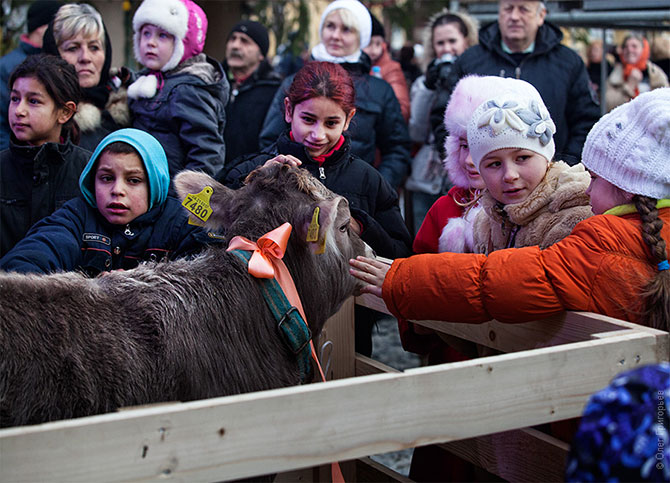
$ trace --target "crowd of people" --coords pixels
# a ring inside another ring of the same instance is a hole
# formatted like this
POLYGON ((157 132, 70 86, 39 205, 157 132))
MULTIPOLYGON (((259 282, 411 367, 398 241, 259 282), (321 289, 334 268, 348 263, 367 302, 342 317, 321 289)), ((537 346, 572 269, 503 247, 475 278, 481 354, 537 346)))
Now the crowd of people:
MULTIPOLYGON (((498 21, 481 28, 467 13, 442 10, 431 17, 425 27, 423 72, 408 71, 408 60, 393 61, 383 25, 359 0, 335 0, 326 6, 319 23, 319 38, 303 68, 282 78, 268 58, 269 29, 254 20, 241 20, 230 30, 221 62, 204 53, 208 24, 206 13, 193 0, 143 0, 132 16, 133 49, 140 71, 111 66, 112 43, 100 13, 89 4, 34 0, 27 12, 27 31, 18 48, 0 59, 0 269, 29 273, 80 270, 90 277, 152 261, 189 257, 220 239, 189 223, 170 182, 183 168, 204 171, 228 187, 238 189, 252 170, 272 162, 304 167, 330 189, 349 200, 352 229, 381 256, 398 260, 390 267, 372 259, 352 260, 352 274, 369 284, 365 290, 381 297, 398 320, 403 346, 434 364, 477 357, 482 349, 457 339, 449 342, 416 328, 406 320, 427 319, 467 322, 533 320, 564 310, 587 310, 667 330, 670 324, 670 274, 666 241, 670 239, 670 92, 667 74, 650 59, 650 44, 637 32, 625 37, 614 64, 595 42, 588 52, 589 70, 576 52, 562 44, 562 30, 546 21, 546 4, 536 0, 500 0, 498 21), (598 89, 606 88, 606 115, 601 117, 598 89), (411 202, 403 216, 399 203, 400 192, 411 202), (608 62, 606 83, 601 83, 602 62, 608 62)), ((429 449, 416 452, 411 475, 416 480, 468 478, 457 461, 431 468, 421 461, 429 449)), ((376 312, 357 307, 356 350, 370 356, 376 312)))

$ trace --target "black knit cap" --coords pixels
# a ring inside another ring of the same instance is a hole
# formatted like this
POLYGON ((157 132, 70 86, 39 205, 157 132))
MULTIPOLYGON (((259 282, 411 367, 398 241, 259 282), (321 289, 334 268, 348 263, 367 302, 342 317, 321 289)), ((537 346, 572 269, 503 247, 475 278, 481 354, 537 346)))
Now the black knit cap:
POLYGON ((259 46, 261 54, 266 57, 269 46, 268 29, 259 22, 248 20, 244 20, 236 24, 231 31, 231 35, 235 32, 241 32, 247 35, 259 46))
POLYGON ((380 36, 385 39, 385 30, 383 26, 379 20, 374 15, 370 14, 372 21, 372 25, 371 36, 380 36))
POLYGON ((63 4, 61 1, 49 0, 37 0, 32 3, 28 9, 27 16, 27 29, 28 33, 32 32, 43 25, 49 24, 53 19, 58 10, 63 4))

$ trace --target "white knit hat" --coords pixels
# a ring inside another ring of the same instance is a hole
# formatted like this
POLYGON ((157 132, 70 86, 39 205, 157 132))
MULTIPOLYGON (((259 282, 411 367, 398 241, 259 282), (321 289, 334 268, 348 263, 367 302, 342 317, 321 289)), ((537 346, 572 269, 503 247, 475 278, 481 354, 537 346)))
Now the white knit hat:
POLYGON ((467 137, 472 159, 478 170, 482 159, 489 153, 498 149, 509 148, 527 149, 543 156, 550 162, 556 152, 553 137, 556 131, 556 127, 536 89, 527 87, 525 92, 507 93, 492 99, 483 102, 474 112, 468 124, 467 137))
POLYGON ((483 102, 505 94, 527 96, 536 99, 541 99, 539 92, 528 82, 512 78, 505 78, 494 76, 488 76, 468 75, 460 79, 452 91, 444 116, 444 125, 448 134, 444 146, 446 156, 443 162, 448 173, 450 181, 455 185, 466 188, 471 185, 466 170, 460 162, 461 146, 461 138, 467 139, 467 127, 474 112, 483 102))
POLYGON ((362 49, 368 46, 371 38, 372 22, 370 14, 366 7, 359 0, 336 0, 327 6, 322 15, 319 26, 319 35, 320 37, 323 28, 323 24, 327 16, 333 11, 339 9, 345 9, 351 12, 357 20, 358 24, 358 30, 360 42, 360 48, 362 49))
POLYGON ((640 95, 631 101, 616 108, 601 118, 593 127, 587 137, 582 154, 582 162, 588 169, 626 192, 647 196, 657 199, 670 198, 670 88, 659 88, 640 95))

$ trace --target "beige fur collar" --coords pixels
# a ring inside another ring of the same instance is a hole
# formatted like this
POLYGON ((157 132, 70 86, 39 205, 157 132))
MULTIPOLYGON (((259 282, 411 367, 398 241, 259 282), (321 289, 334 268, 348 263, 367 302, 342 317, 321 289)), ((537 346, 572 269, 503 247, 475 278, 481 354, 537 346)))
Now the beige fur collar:
MULTIPOLYGON (((129 127, 131 122, 130 117, 130 112, 127 103, 127 90, 125 87, 111 93, 107 102, 106 109, 119 127, 129 127)), ((78 104, 74 119, 83 133, 97 129, 102 124, 102 111, 93 104, 85 101, 83 101, 78 104)))
POLYGON ((101 125, 101 118, 102 120, 101 112, 94 104, 86 102, 80 102, 77 107, 77 111, 74 118, 82 132, 92 131, 101 125))
MULTIPOLYGON (((523 226, 527 224, 539 215, 543 208, 551 212, 557 212, 566 207, 589 205, 589 200, 585 193, 590 181, 590 177, 581 164, 576 165, 571 167, 562 161, 557 161, 550 164, 544 179, 536 188, 527 199, 520 203, 507 205, 503 209, 512 223, 523 226)), ((498 223, 502 223, 503 219, 499 203, 486 191, 480 202, 487 214, 498 223)))

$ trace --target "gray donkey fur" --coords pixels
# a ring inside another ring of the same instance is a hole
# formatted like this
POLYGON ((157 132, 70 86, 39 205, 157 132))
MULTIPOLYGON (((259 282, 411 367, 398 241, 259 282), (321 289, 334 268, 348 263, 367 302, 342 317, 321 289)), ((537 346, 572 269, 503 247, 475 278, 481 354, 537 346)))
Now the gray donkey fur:
MULTIPOLYGON (((264 303, 258 284, 238 258, 225 251, 226 243, 211 247, 193 259, 145 265, 129 271, 108 273, 91 280, 78 273, 39 275, 0 274, 0 427, 7 427, 105 413, 121 407, 164 401, 187 401, 299 384, 298 364, 278 335, 275 321, 264 303)), ((227 238, 239 234, 253 240, 288 221, 294 226, 284 260, 292 275, 313 333, 317 337, 324 323, 360 285, 348 274, 348 259, 365 253, 365 244, 347 228, 350 216, 346 200, 327 190, 305 171, 278 164, 252 172, 245 187, 233 192, 202 173, 183 172, 174 181, 181 198, 210 186, 214 189, 210 202, 213 212, 208 228, 220 227, 227 238), (304 241, 315 206, 320 206, 321 237, 327 236, 325 254, 316 254, 318 243, 304 241)))

